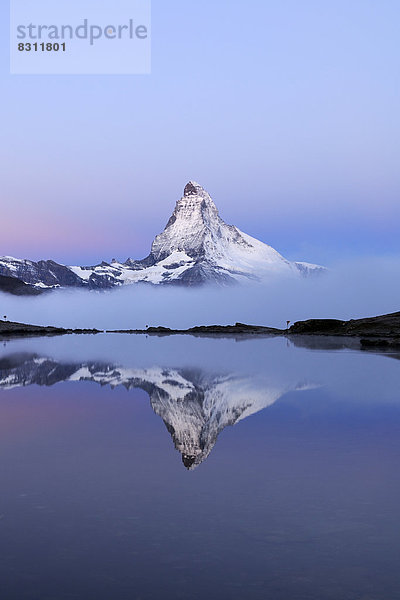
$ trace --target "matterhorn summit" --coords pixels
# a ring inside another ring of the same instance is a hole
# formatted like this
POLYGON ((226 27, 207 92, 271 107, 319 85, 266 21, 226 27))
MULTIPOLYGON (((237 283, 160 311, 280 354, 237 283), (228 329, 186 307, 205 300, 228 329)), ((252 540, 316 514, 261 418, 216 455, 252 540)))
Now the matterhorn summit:
POLYGON ((264 280, 274 275, 302 276, 324 270, 316 265, 288 261, 271 247, 242 232, 236 227, 225 223, 219 215, 217 207, 206 190, 193 180, 185 186, 183 197, 177 201, 174 211, 162 233, 157 236, 153 242, 150 255, 143 261, 127 261, 130 265, 139 268, 143 264, 147 272, 148 280, 154 283, 178 283, 191 285, 209 282, 227 283, 264 280))
POLYGON ((152 245, 151 255, 157 260, 162 260, 176 251, 185 253, 189 256, 198 257, 205 256, 206 252, 216 252, 218 240, 221 235, 221 226, 229 227, 219 217, 217 208, 208 193, 198 184, 194 182, 189 182, 184 189, 184 196, 176 203, 176 207, 163 232, 156 237, 152 245))
POLYGON ((253 281, 267 282, 276 276, 292 277, 302 277, 324 271, 323 267, 302 262, 292 262, 286 259, 270 246, 242 232, 236 227, 225 223, 219 215, 217 207, 206 190, 196 182, 191 181, 185 186, 183 196, 177 201, 174 211, 163 232, 154 239, 149 256, 141 260, 128 259, 124 264, 115 260, 88 267, 66 266, 50 261, 35 262, 7 257, 0 258, 0 276, 14 277, 29 286, 37 288, 74 287, 84 287, 92 289, 105 289, 128 284, 145 283, 156 285, 174 284, 190 286, 211 283, 223 285, 253 281))

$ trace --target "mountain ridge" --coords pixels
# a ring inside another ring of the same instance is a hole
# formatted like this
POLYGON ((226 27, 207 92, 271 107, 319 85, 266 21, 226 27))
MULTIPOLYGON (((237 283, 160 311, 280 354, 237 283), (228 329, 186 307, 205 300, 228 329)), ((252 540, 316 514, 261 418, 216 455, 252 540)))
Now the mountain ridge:
POLYGON ((266 281, 276 276, 291 277, 302 277, 323 272, 324 267, 303 262, 290 262, 270 246, 244 233, 235 226, 224 223, 212 198, 202 186, 194 181, 189 181, 185 187, 183 195, 176 203, 175 208, 163 231, 154 238, 149 256, 141 260, 128 259, 123 263, 114 260, 109 263, 104 261, 98 265, 85 267, 61 265, 51 260, 37 262, 9 257, 0 257, 0 275, 16 278, 27 284, 43 290, 61 287, 71 287, 95 289, 108 289, 128 284, 141 283, 156 285, 179 285, 190 286, 208 283, 223 285, 253 281, 266 281))

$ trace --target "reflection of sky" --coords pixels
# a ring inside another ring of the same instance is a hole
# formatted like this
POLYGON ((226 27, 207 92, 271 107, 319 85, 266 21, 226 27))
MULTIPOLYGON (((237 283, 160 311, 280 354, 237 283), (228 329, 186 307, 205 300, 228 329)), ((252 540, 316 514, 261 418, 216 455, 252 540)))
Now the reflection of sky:
MULTIPOLYGON (((192 474, 184 469, 161 419, 152 413, 146 393, 86 384, 63 383, 50 388, 34 386, 0 392, 0 468, 2 477, 0 563, 3 591, 9 598, 22 597, 34 587, 39 596, 65 598, 84 592, 86 598, 132 597, 194 598, 215 597, 262 599, 344 598, 355 594, 394 600, 398 589, 399 499, 398 461, 400 446, 399 361, 371 354, 314 352, 264 346, 261 353, 259 343, 242 344, 224 343, 225 352, 212 354, 215 342, 200 343, 196 354, 195 341, 181 350, 160 340, 146 353, 126 353, 125 364, 148 365, 164 358, 180 366, 191 349, 191 357, 202 368, 239 367, 239 356, 243 356, 243 372, 263 370, 264 376, 284 380, 284 375, 319 375, 324 387, 287 394, 274 405, 222 432, 208 460, 192 474)), ((15 344, 13 349, 39 350, 40 340, 15 344)), ((53 353, 67 357, 68 351, 56 343, 53 353)))
POLYGON ((1 7, 2 105, 2 239, 0 253, 90 263, 104 259, 146 256, 153 236, 163 228, 187 179, 197 179, 213 194, 224 218, 294 258, 324 262, 349 253, 385 253, 399 250, 397 228, 399 209, 398 30, 399 6, 397 2, 373 3, 360 0, 322 4, 316 0, 269 3, 258 1, 245 8, 242 3, 222 2, 183 3, 173 0, 168 3, 153 1, 153 74, 145 77, 113 76, 8 76, 8 18, 6 6, 1 7))

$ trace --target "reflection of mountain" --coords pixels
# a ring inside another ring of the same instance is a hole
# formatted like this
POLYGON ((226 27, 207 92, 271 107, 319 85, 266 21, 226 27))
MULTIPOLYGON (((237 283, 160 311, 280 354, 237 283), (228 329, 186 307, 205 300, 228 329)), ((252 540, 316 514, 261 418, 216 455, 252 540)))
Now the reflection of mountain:
POLYGON ((47 358, 31 354, 12 354, 0 360, 0 388, 7 389, 34 384, 49 386, 62 381, 90 381, 113 387, 123 385, 126 389, 141 388, 149 394, 151 405, 155 413, 161 417, 173 439, 176 448, 181 454, 184 465, 189 469, 193 469, 207 458, 216 442, 218 435, 226 426, 231 425, 273 404, 284 394, 291 390, 305 389, 306 385, 277 383, 257 375, 248 377, 231 374, 218 374, 198 369, 168 368, 156 367, 140 369, 129 368, 107 363, 96 362, 74 363, 63 363, 47 358))

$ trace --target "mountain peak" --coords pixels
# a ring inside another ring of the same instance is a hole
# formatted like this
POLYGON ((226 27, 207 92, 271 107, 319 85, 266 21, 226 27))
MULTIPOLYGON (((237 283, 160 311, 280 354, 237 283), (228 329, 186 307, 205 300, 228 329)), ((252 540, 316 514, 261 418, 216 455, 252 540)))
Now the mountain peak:
POLYGON ((215 204, 212 199, 208 192, 198 183, 192 180, 186 184, 184 189, 184 193, 182 198, 177 202, 175 210, 182 206, 186 206, 187 202, 186 201, 198 200, 200 204, 202 200, 205 200, 208 205, 216 208, 215 204))
POLYGON ((161 260, 175 252, 184 252, 188 258, 198 259, 206 254, 205 245, 211 237, 218 237, 219 228, 224 224, 218 214, 217 208, 207 191, 197 183, 189 180, 184 189, 184 194, 176 203, 174 211, 163 232, 156 237, 152 245, 152 257, 157 261, 161 260))
POLYGON ((266 281, 276 274, 286 276, 307 276, 325 271, 321 267, 302 262, 292 262, 286 259, 270 246, 242 232, 237 227, 226 224, 219 215, 216 205, 206 190, 198 183, 192 180, 184 186, 183 196, 176 202, 175 208, 163 232, 155 237, 149 255, 143 260, 128 260, 123 264, 113 260, 110 264, 106 262, 90 267, 56 265, 53 261, 25 261, 4 257, 0 259, 0 275, 12 277, 41 288, 66 287, 87 287, 93 289, 105 289, 127 284, 142 282, 157 284, 179 284, 189 286, 207 282, 217 283, 222 285, 243 281, 266 281))
POLYGON ((198 195, 200 191, 204 191, 204 188, 196 182, 191 180, 186 185, 184 189, 184 195, 185 197, 193 195, 198 195))

